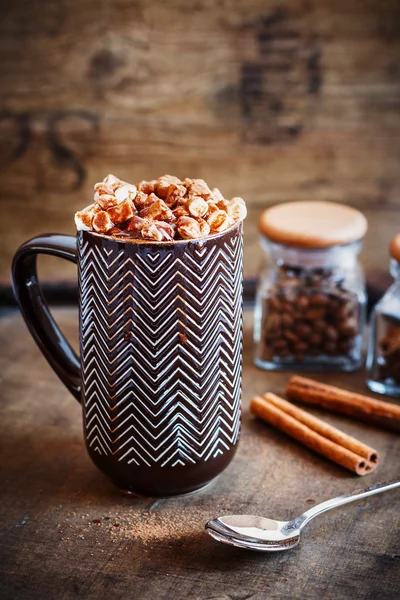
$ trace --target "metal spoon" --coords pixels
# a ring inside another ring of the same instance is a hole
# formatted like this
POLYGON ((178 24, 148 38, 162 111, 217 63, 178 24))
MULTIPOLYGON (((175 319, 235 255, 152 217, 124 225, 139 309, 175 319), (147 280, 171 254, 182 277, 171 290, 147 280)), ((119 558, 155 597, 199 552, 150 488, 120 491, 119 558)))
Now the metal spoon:
POLYGON ((274 520, 259 516, 245 515, 229 515, 210 520, 205 527, 207 533, 217 541, 242 548, 267 552, 281 551, 293 548, 300 542, 300 534, 307 523, 316 516, 326 511, 351 502, 379 493, 400 487, 400 481, 379 483, 372 485, 363 490, 339 496, 316 505, 297 518, 286 522, 274 520))

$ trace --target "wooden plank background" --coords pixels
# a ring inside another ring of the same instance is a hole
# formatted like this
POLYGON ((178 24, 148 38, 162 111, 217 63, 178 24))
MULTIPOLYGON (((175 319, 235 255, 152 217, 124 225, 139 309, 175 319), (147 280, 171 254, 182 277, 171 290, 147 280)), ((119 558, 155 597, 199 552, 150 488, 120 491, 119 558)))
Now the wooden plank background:
MULTIPOLYGON (((372 226, 365 244, 369 265, 386 268, 388 239, 400 228, 400 4, 399 0, 190 0, 43 0, 39 3, 14 0, 2 9, 0 24, 0 152, 1 196, 0 281, 8 281, 10 260, 17 246, 29 237, 45 231, 74 232, 72 213, 92 200, 92 185, 109 171, 133 182, 168 172, 182 176, 203 177, 227 196, 242 195, 251 207, 247 233, 245 274, 253 274, 257 260, 256 220, 262 207, 285 200, 326 199, 346 202, 365 211, 372 226)), ((74 265, 50 260, 42 266, 46 279, 74 278, 74 265)))

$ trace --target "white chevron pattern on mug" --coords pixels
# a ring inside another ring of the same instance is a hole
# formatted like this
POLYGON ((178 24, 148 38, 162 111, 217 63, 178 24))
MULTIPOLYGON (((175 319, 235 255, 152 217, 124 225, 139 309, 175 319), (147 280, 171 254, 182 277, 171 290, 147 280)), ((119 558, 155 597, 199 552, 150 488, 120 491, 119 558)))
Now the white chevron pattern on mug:
POLYGON ((143 251, 132 244, 132 250, 112 250, 85 242, 80 244, 81 344, 85 425, 89 447, 100 454, 112 456, 129 464, 169 466, 191 464, 223 454, 237 442, 240 431, 241 362, 242 340, 242 262, 243 246, 241 236, 232 236, 221 247, 187 243, 181 258, 175 258, 170 251, 143 251))

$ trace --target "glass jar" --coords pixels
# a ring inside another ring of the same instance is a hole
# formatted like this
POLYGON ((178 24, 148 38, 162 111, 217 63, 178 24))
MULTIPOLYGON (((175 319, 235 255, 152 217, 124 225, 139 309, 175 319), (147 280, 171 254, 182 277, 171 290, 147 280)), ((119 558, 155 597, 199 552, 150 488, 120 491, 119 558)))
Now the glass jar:
MULTIPOLYGON (((263 369, 276 370, 354 371, 361 366, 366 306, 366 293, 363 272, 358 260, 362 244, 360 239, 348 243, 315 248, 312 243, 327 244, 333 238, 338 240, 337 231, 329 237, 325 232, 324 239, 307 235, 297 237, 297 243, 307 243, 307 247, 293 246, 294 238, 288 243, 280 243, 275 240, 279 237, 288 239, 287 231, 273 234, 274 240, 270 239, 272 230, 260 219, 260 228, 262 233, 261 244, 264 251, 263 266, 259 277, 255 309, 254 332, 255 364, 263 369)), ((299 203, 295 204, 297 212, 305 204, 319 205, 331 203, 299 203)))
POLYGON ((390 267, 390 272, 395 280, 382 298, 375 306, 372 312, 370 322, 370 334, 367 361, 367 385, 374 392, 400 397, 400 234, 391 242, 392 256, 390 267), (395 252, 398 243, 399 253, 395 252))

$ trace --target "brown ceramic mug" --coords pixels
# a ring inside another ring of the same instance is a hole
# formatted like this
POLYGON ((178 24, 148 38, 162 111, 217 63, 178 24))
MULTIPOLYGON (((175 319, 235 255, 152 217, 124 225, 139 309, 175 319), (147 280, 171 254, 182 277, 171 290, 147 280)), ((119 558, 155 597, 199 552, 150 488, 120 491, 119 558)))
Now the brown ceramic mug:
POLYGON ((170 495, 188 492, 202 487, 223 471, 235 454, 240 431, 242 336, 242 226, 240 222, 226 232, 203 239, 159 243, 130 240, 126 241, 87 231, 80 231, 77 236, 45 235, 28 241, 19 248, 13 260, 13 287, 23 316, 40 349, 62 381, 83 406, 85 440, 90 457, 98 468, 123 490, 147 495, 170 495), (74 352, 51 316, 39 286, 36 271, 37 254, 51 254, 77 263, 79 275, 80 359, 74 352))

